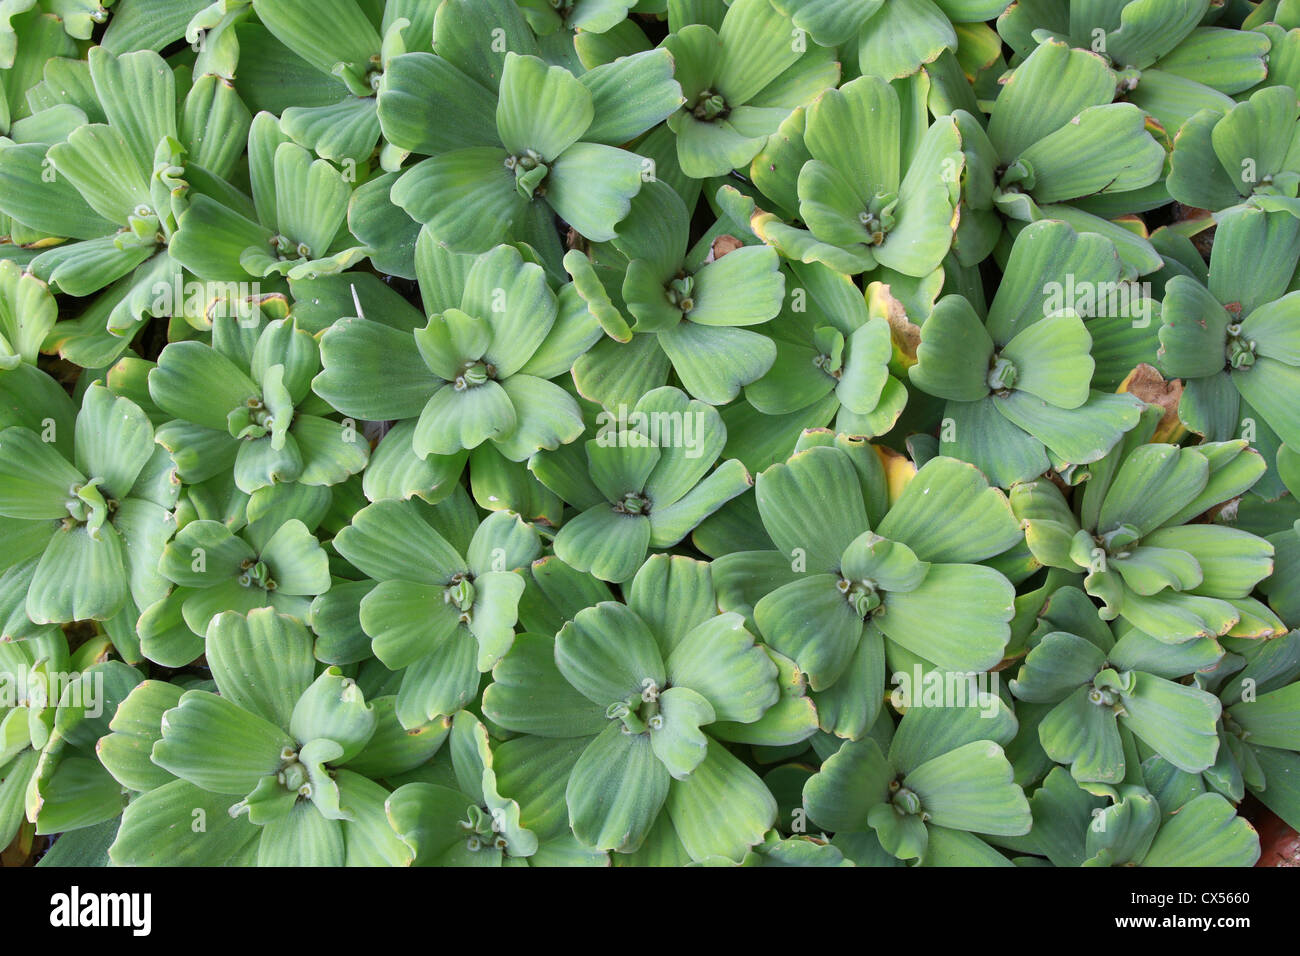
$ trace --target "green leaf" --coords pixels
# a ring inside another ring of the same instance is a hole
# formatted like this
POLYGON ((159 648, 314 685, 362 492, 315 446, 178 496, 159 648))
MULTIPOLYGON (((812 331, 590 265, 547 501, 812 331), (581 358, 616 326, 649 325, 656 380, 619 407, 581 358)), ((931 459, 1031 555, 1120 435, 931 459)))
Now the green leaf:
POLYGON ((810 778, 804 786, 803 801, 809 817, 819 826, 833 832, 865 831, 868 827, 867 813, 871 807, 888 800, 889 785, 894 778, 894 769, 885 758, 875 740, 865 739, 845 743, 822 763, 820 770, 810 778))
POLYGON ((91 208, 103 218, 125 226, 132 217, 143 218, 153 213, 143 157, 153 152, 136 153, 119 127, 99 124, 89 124, 74 131, 64 143, 56 144, 49 149, 48 157, 61 177, 65 177, 73 183, 91 208))
POLYGON ((1061 408, 1037 398, 1026 392, 1014 391, 1005 397, 995 396, 991 402, 1001 414, 1016 426, 1040 441, 1061 459, 1069 463, 1084 464, 1095 462, 1107 455, 1127 431, 1137 425, 1143 406, 1142 400, 1130 395, 1094 391, 1089 391, 1087 400, 1076 408, 1061 408))
POLYGON ((195 865, 220 866, 242 857, 262 837, 262 829, 251 824, 245 815, 233 817, 228 813, 231 797, 208 792, 185 780, 174 780, 133 800, 124 811, 116 839, 108 851, 112 863, 121 866, 162 866, 195 865), (195 824, 203 821, 204 829, 195 832, 195 824))
POLYGON ((199 342, 175 342, 163 349, 157 365, 149 374, 150 395, 157 404, 175 418, 223 432, 228 430, 228 414, 253 398, 262 399, 261 390, 249 376, 222 353, 199 342))
POLYGON ((546 196, 547 203, 581 235, 594 242, 607 242, 617 237, 617 226, 629 213, 632 198, 640 191, 647 168, 646 161, 636 155, 614 147, 590 143, 577 143, 570 147, 550 165, 546 196))
POLYGON ((1125 758, 1114 714, 1109 708, 1095 704, 1089 699, 1090 685, 1081 686, 1042 719, 1037 730, 1044 749, 1052 761, 1070 765, 1070 771, 1075 780, 1117 783, 1124 779, 1126 768, 1125 758))
POLYGON ((1089 351, 1092 342, 1082 320, 1074 314, 1065 313, 1049 316, 1021 331, 1003 347, 999 356, 1013 363, 1016 370, 1013 388, 1030 394, 1061 408, 1077 408, 1087 400, 1094 367, 1089 351))
POLYGON ((940 457, 930 460, 916 473, 875 530, 882 536, 907 545, 919 559, 926 561, 964 563, 984 560, 1008 549, 1020 539, 1021 531, 1006 496, 991 486, 975 467, 955 459, 940 457))
POLYGON ((1132 526, 1140 537, 1161 526, 1185 501, 1199 493, 1208 480, 1208 461, 1198 452, 1169 445, 1142 445, 1127 456, 1106 493, 1097 523, 1097 531, 1108 532, 1126 524, 1132 526))
POLYGON ((755 484, 755 495, 765 528, 780 552, 805 558, 807 567, 814 572, 838 570, 843 552, 860 533, 868 529, 868 521, 855 471, 850 460, 836 449, 816 447, 794 454, 787 463, 775 465, 758 475, 755 484))
POLYGON ((945 49, 956 49, 957 37, 941 8, 929 0, 889 0, 880 10, 868 18, 859 36, 858 61, 863 73, 873 71, 889 80, 914 74, 923 64, 932 62, 945 49))
POLYGON ((1238 529, 1215 525, 1187 525, 1179 527, 1166 527, 1147 536, 1142 542, 1150 547, 1180 549, 1194 556, 1203 577, 1195 589, 1196 593, 1225 598, 1243 598, 1248 596, 1257 584, 1272 572, 1272 550, 1267 541, 1238 529))
POLYGON ((873 619, 886 635, 906 648, 946 669, 957 671, 980 671, 990 669, 1001 659, 1010 635, 1009 623, 1014 615, 1014 588, 996 570, 975 565, 937 564, 932 566, 921 584, 910 592, 887 594, 883 606, 885 611, 873 619))
POLYGON ((57 319, 57 305, 47 286, 34 276, 23 271, 12 260, 2 260, 0 264, 0 338, 8 352, 29 364, 35 364, 37 354, 57 319))
POLYGON ((222 696, 275 726, 287 729, 295 704, 312 682, 315 667, 310 636, 301 624, 269 609, 251 611, 247 616, 227 612, 214 617, 207 630, 205 651, 209 666, 222 696))
POLYGON ((1029 652, 1017 676, 1010 684, 1010 688, 1017 698, 1027 701, 1053 703, 1062 700, 1078 687, 1090 683, 1106 663, 1105 654, 1088 640, 1070 633, 1055 631, 1044 635, 1037 645, 1029 652))
POLYGON ((599 503, 566 522, 555 538, 556 557, 579 570, 589 572, 602 580, 620 583, 631 579, 644 560, 651 536, 650 521, 645 515, 617 514, 608 503, 599 503))
POLYGON ((1012 769, 1001 747, 990 741, 974 741, 928 761, 908 773, 902 784, 919 796, 923 807, 935 825, 961 830, 1004 835, 1021 835, 1029 832, 1032 824, 1030 808, 1023 792, 1013 781, 1012 769))
POLYGON ((508 0, 450 0, 439 7, 434 22, 434 49, 459 69, 490 90, 497 90, 507 50, 522 55, 531 55, 537 52, 534 37, 518 6, 508 0), (500 43, 488 42, 499 35, 500 43))
POLYGON ((328 589, 330 582, 328 558, 317 540, 299 519, 291 519, 280 526, 262 548, 260 557, 272 572, 279 594, 313 596, 328 589))
POLYGON ((294 742, 284 731, 226 699, 205 691, 191 690, 183 695, 179 705, 166 713, 163 719, 163 736, 154 746, 152 757, 157 765, 209 792, 243 796, 251 791, 262 777, 277 772, 283 759, 282 752, 293 747, 294 742))
POLYGON ((1072 49, 1068 44, 1050 38, 1035 48, 1000 90, 989 126, 989 134, 1003 163, 1011 163, 1033 145, 1067 124, 1086 108, 1112 102, 1116 78, 1101 57, 1084 50, 1072 49))
POLYGON ((906 814, 889 803, 879 803, 872 807, 868 814, 868 822, 885 851, 903 861, 924 856, 928 843, 928 830, 918 814, 906 814))
POLYGON ((1087 107, 1059 129, 1045 136, 1020 153, 1019 161, 1032 168, 1034 177, 1032 196, 1037 203, 1055 203, 1108 192, 1122 192, 1142 188, 1158 180, 1165 164, 1165 151, 1145 129, 1146 116, 1141 109, 1129 102, 1087 107))
POLYGON ((473 147, 442 154, 411 167, 393 185, 390 199, 417 221, 426 224, 438 240, 457 252, 485 252, 507 235, 512 224, 522 217, 528 201, 516 190, 513 172, 504 165, 509 154, 503 149, 492 147, 473 147))
POLYGON ((1221 304, 1198 282, 1188 276, 1176 275, 1167 282, 1163 305, 1158 358, 1165 373, 1188 378, 1197 378, 1214 375, 1224 369, 1223 353, 1230 316, 1221 304))
POLYGON ((41 440, 38 435, 24 427, 12 427, 0 432, 0 481, 0 512, 11 518, 27 520, 53 519, 68 515, 67 506, 71 489, 82 486, 86 480, 52 445, 41 440))
POLYGON ((1168 761, 1183 770, 1192 773, 1201 772, 1213 764, 1218 750, 1216 727, 1221 708, 1218 699, 1203 691, 1142 673, 1134 673, 1132 690, 1123 696, 1125 722, 1139 738, 1168 761))
MULTIPOLYGON (((714 631, 706 630, 695 636, 679 658, 673 657, 687 636, 700 627, 713 622, 718 609, 711 564, 685 555, 652 555, 638 571, 626 593, 626 604, 649 628, 666 660, 675 660, 684 673, 696 673, 697 655, 708 652, 712 645, 705 637, 714 636, 714 631)), ((726 707, 710 697, 716 709, 726 707)), ((695 686, 690 680, 684 680, 685 686, 695 686)))
POLYGON ((1230 710, 1233 719, 1246 733, 1251 744, 1261 747, 1274 747, 1289 750, 1296 750, 1300 734, 1300 725, 1297 721, 1295 705, 1299 685, 1292 684, 1259 696, 1253 700, 1236 703, 1230 710))
POLYGON ((446 382, 433 392, 422 410, 413 435, 413 447, 417 456, 452 455, 464 450, 473 449, 487 440, 507 437, 517 428, 518 418, 513 404, 500 383, 490 380, 479 386, 459 390, 446 382))
POLYGON ((27 614, 36 624, 59 623, 83 620, 108 620, 119 611, 128 597, 127 581, 122 540, 115 528, 108 524, 91 533, 89 524, 55 530, 35 571, 27 598, 27 614))
POLYGON ((339 820, 328 819, 317 810, 313 802, 304 800, 296 802, 286 815, 268 822, 263 828, 262 840, 259 844, 257 861, 259 866, 340 867, 345 863, 346 848, 342 824, 339 820))
POLYGON ((114 223, 100 215, 87 203, 70 178, 56 176, 52 181, 47 181, 46 147, 40 144, 6 146, 0 153, 0 183, 3 187, 0 208, 8 215, 42 233, 76 239, 91 239, 115 232, 114 223))
POLYGON ((545 162, 550 163, 581 138, 589 127, 595 115, 593 98, 587 88, 562 67, 550 66, 536 57, 522 57, 509 51, 505 58, 496 112, 497 125, 503 143, 513 155, 520 156, 531 149, 545 162))
POLYGON ((436 155, 467 147, 496 147, 500 142, 495 122, 496 100, 491 91, 464 74, 445 59, 425 52, 411 52, 395 57, 388 62, 380 81, 377 113, 386 140, 397 148, 424 155, 436 155), (435 111, 442 121, 431 124, 429 117, 435 111))
POLYGON ((556 667, 553 638, 526 633, 518 635, 510 652, 493 668, 493 682, 484 690, 483 701, 484 715, 494 722, 515 731, 550 738, 580 737, 599 734, 609 724, 604 705, 593 704, 573 687, 556 667))
POLYGON ((961 402, 977 401, 989 394, 988 369, 995 346, 969 301, 962 296, 950 295, 938 301, 923 327, 920 344, 917 349, 917 362, 909 371, 910 380, 920 389, 935 396, 961 402))
POLYGON ((686 779, 706 757, 709 742, 699 727, 712 723, 716 715, 709 701, 687 686, 673 686, 658 697, 659 712, 650 722, 650 742, 655 755, 676 780, 686 779))
POLYGON ((336 745, 335 756, 327 758, 330 763, 344 763, 361 752, 374 733, 376 718, 372 707, 365 700, 362 690, 353 679, 344 677, 339 667, 329 667, 304 691, 293 706, 289 730, 306 751, 307 744, 320 740, 336 745))
POLYGON ((1235 808, 1219 794, 1203 794, 1183 807, 1161 826, 1141 864, 1148 867, 1191 866, 1209 867, 1220 866, 1252 866, 1260 858, 1259 838, 1247 820, 1236 815, 1235 808))
POLYGON ((616 146, 626 143, 665 119, 683 103, 681 88, 673 78, 674 62, 669 50, 662 48, 635 53, 594 67, 578 79, 590 91, 594 110, 594 119, 582 138, 587 142, 616 146))
POLYGON ((395 709, 399 720, 408 730, 419 727, 439 717, 453 714, 465 707, 476 695, 480 682, 476 661, 478 644, 465 628, 457 628, 448 638, 433 645, 427 654, 406 667, 399 690, 395 709))
POLYGON ((575 764, 566 788, 566 799, 572 831, 582 844, 599 849, 633 852, 642 845, 669 794, 670 774, 654 755, 648 734, 626 734, 620 724, 614 721, 590 744, 575 764))
POLYGON ((863 620, 839 589, 839 576, 830 574, 811 574, 776 589, 758 601, 754 608, 754 618, 766 642, 773 648, 796 661, 815 691, 832 686, 848 666, 862 638, 863 620))
POLYGON ((661 688, 665 685, 665 667, 654 637, 644 623, 626 606, 611 602, 604 602, 580 612, 561 629, 556 639, 555 660, 560 671, 572 686, 595 704, 605 706, 635 698, 639 701, 650 687, 661 688))
POLYGON ((136 686, 118 708, 110 723, 111 732, 96 743, 96 755, 117 781, 131 790, 145 792, 169 783, 172 779, 171 775, 151 762, 150 756, 153 745, 162 736, 161 723, 164 712, 178 704, 182 693, 181 689, 162 681, 150 680, 136 686))
POLYGON ((779 697, 776 666, 747 630, 740 615, 729 613, 713 617, 691 629, 683 636, 666 660, 667 679, 672 687, 687 687, 701 694, 715 710, 715 719, 747 723, 757 720, 779 697))
POLYGON ((701 860, 711 856, 722 856, 738 862, 750 848, 762 841, 764 835, 774 824, 777 812, 776 800, 756 774, 720 744, 710 741, 706 758, 687 779, 673 781, 667 795, 666 808, 676 833, 692 859, 701 860), (728 813, 720 815, 715 811, 720 806, 728 807, 728 813))
MULTIPOLYGON (((773 5, 786 16, 791 18, 798 28, 809 33, 817 44, 828 46, 838 46, 853 37, 864 21, 875 13, 882 4, 883 0, 869 0, 865 4, 854 0, 774 0, 773 5)), ((829 829, 842 829, 837 826, 829 829)))
POLYGON ((716 405, 723 405, 734 399, 742 387, 758 379, 770 369, 776 357, 775 345, 766 336, 743 329, 727 327, 709 327, 690 322, 684 322, 658 334, 658 342, 668 357, 687 391, 701 400, 716 405))
POLYGON ((380 51, 380 37, 360 5, 350 0, 324 0, 320 4, 310 0, 257 0, 256 7, 258 18, 285 46, 324 73, 330 73, 339 62, 364 68, 372 55, 380 51), (319 24, 330 24, 330 31, 320 30, 319 24))
POLYGON ((1260 357, 1250 369, 1242 373, 1233 374, 1231 378, 1243 398, 1260 413, 1281 439, 1290 447, 1300 447, 1300 412, 1292 404, 1287 402, 1284 397, 1300 384, 1300 368, 1271 358, 1260 357))

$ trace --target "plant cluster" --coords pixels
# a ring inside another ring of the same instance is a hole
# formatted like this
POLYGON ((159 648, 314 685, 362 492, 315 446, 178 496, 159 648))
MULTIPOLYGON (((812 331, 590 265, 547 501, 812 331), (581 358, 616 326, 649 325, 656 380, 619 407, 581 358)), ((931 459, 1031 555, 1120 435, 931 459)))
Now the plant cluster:
POLYGON ((0 848, 18 858, 123 865, 626 865, 969 866, 1252 865, 1262 852, 1252 820, 1267 812, 1300 829, 1300 3, 1271 0, 11 0, 0 4, 0 848))

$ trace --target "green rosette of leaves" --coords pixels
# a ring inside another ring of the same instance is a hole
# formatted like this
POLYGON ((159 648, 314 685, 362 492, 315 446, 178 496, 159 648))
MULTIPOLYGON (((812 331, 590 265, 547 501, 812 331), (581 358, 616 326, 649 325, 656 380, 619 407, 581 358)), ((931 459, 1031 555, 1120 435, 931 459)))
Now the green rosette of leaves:
POLYGON ((567 518, 554 538, 555 554, 565 563, 605 581, 620 583, 630 580, 644 562, 650 548, 668 548, 677 543, 725 503, 747 491, 753 480, 739 460, 729 459, 714 467, 727 441, 727 431, 717 410, 670 386, 650 390, 633 408, 599 414, 597 434, 580 447, 576 444, 534 456, 528 466, 540 481, 579 512, 567 518))
POLYGON ((498 510, 480 522, 475 507, 463 491, 432 507, 418 500, 383 500, 362 508, 333 541, 338 554, 377 584, 357 604, 360 626, 371 639, 373 654, 390 669, 403 671, 397 698, 397 714, 404 726, 415 727, 438 716, 454 714, 476 697, 481 674, 490 670, 511 647, 524 578, 517 572, 540 555, 541 544, 536 530, 512 513, 498 510))
POLYGON ((1260 856, 1259 836, 1247 820, 1238 816, 1232 804, 1218 793, 1203 793, 1187 796, 1150 792, 1141 781, 1122 785, 1112 796, 1092 795, 1075 782, 1064 768, 1053 768, 1040 788, 1030 797, 1034 826, 1027 843, 1058 868, 1086 866, 1201 867, 1253 866, 1260 856))
POLYGON ((1295 716, 1297 705, 1296 677, 1300 675, 1300 634, 1295 631, 1268 641, 1227 638, 1222 642, 1227 652, 1215 667, 1196 673, 1196 685, 1216 695, 1224 710, 1217 728, 1220 749, 1213 765, 1199 774, 1188 773, 1157 754, 1144 762, 1146 777, 1164 793, 1192 796, 1209 790, 1239 805, 1248 792, 1293 827, 1300 818, 1300 796, 1291 782, 1300 763, 1300 737, 1295 716))
MULTIPOLYGON (((97 759, 96 740, 104 733, 122 702, 143 677, 139 671, 118 660, 105 660, 110 644, 106 637, 95 638, 78 648, 65 672, 56 671, 57 654, 36 663, 37 681, 43 680, 48 709, 42 715, 31 714, 50 726, 25 793, 25 813, 39 835, 75 831, 118 818, 126 802, 125 791, 97 759)), ((40 731, 29 721, 34 743, 40 731)))
POLYGON ((806 679, 824 731, 856 739, 871 729, 884 694, 887 652, 894 669, 905 669, 917 658, 950 671, 985 671, 1003 659, 1014 611, 1014 588, 998 570, 979 564, 1016 546, 1022 535, 1005 497, 971 465, 945 457, 934 457, 914 474, 900 493, 892 494, 880 456, 871 445, 824 431, 805 432, 789 460, 764 470, 756 479, 757 512, 775 550, 733 552, 715 560, 713 567, 721 608, 746 614, 771 648, 795 661, 806 679))
POLYGON ((1192 430, 1212 441, 1223 441, 1239 435, 1263 438, 1262 426, 1291 448, 1300 448, 1300 412, 1292 398, 1300 387, 1300 339, 1297 335, 1300 293, 1289 291, 1300 254, 1300 221, 1290 214, 1243 206, 1220 214, 1206 283, 1192 276, 1176 275, 1165 285, 1158 365, 1167 376, 1183 379, 1185 386, 1178 408, 1179 418, 1192 430))
POLYGON ((909 369, 910 381, 923 392, 947 400, 940 429, 940 453, 973 463, 1001 488, 1031 479, 1050 469, 1097 462, 1137 423, 1143 404, 1135 395, 1104 393, 1092 387, 1096 365, 1089 326, 1107 328, 1107 341, 1123 336, 1154 352, 1149 336, 1114 331, 1114 326, 1139 322, 1138 316, 1095 319, 1086 324, 1069 303, 1051 301, 1044 291, 1059 277, 1111 274, 1117 280, 1115 246, 1097 234, 1078 234, 1063 222, 1039 222, 1026 227, 1017 238, 1002 281, 984 320, 965 296, 949 295, 940 300, 922 326, 916 364, 909 369))
MULTIPOLYGON (((382 21, 375 23, 368 10, 355 0, 252 0, 252 8, 263 27, 310 68, 285 104, 260 101, 258 105, 280 115, 283 129, 295 141, 330 162, 359 164, 368 161, 381 135, 376 96, 383 73, 391 59, 413 49, 429 51, 436 5, 407 1, 382 4, 382 21), (298 105, 315 101, 320 105, 298 105)), ((267 101, 279 94, 272 90, 256 90, 260 100, 267 101)), ((256 54, 272 56, 269 50, 257 49, 256 54)))
POLYGON ((631 581, 626 604, 606 601, 578 612, 555 636, 521 635, 514 649, 498 664, 484 696, 484 715, 502 727, 549 740, 548 750, 569 767, 564 797, 573 834, 585 846, 622 853, 676 853, 697 861, 719 855, 737 861, 762 840, 776 818, 776 802, 758 776, 713 735, 714 722, 755 723, 780 699, 777 667, 736 613, 718 613, 707 564, 683 557, 653 556, 631 581))
POLYGON ((1012 487, 1011 506, 1024 524, 1029 549, 1040 563, 1084 574, 1084 590, 1103 603, 1099 613, 1104 620, 1120 619, 1163 642, 1178 644, 1200 638, 1265 637, 1286 632, 1286 627, 1265 605, 1250 596, 1256 585, 1272 572, 1274 548, 1265 538, 1222 525, 1187 522, 1248 490, 1266 470, 1262 457, 1241 440, 1184 447, 1148 442, 1161 416, 1154 407, 1109 455, 1087 468, 1088 476, 1072 510, 1059 489, 1045 478, 1012 487))
POLYGON ((925 277, 936 270, 952 246, 963 164, 962 143, 954 117, 946 116, 930 122, 923 86, 910 81, 890 82, 868 74, 822 94, 803 111, 793 113, 765 153, 756 158, 749 173, 755 185, 772 202, 774 212, 754 211, 749 221, 756 234, 792 261, 820 263, 851 276, 881 266, 911 277, 925 277))
POLYGON ((363 760, 378 734, 379 716, 357 682, 332 666, 318 673, 310 635, 301 624, 268 608, 242 615, 229 611, 213 619, 205 638, 214 691, 147 680, 124 703, 98 748, 109 769, 137 794, 128 805, 109 857, 118 865, 405 866, 412 855, 389 825, 384 809, 389 790, 348 765, 363 760))
POLYGON ((910 706, 895 730, 890 724, 882 740, 874 736, 841 743, 803 787, 803 807, 811 823, 835 835, 831 843, 860 865, 890 865, 892 860, 915 861, 922 865, 1005 865, 1005 859, 978 836, 1017 836, 1031 832, 1030 806, 1004 750, 1017 734, 1018 724, 1013 710, 996 696, 972 689, 970 705, 953 707, 910 706))
POLYGON ((197 486, 190 486, 178 512, 178 531, 160 555, 159 572, 172 586, 166 596, 144 609, 137 626, 143 655, 150 660, 167 667, 184 667, 204 653, 203 636, 214 618, 225 611, 244 613, 265 606, 302 621, 307 620, 313 598, 331 589, 329 559, 315 535, 332 502, 328 489, 299 485, 278 485, 261 488, 250 497, 232 485, 228 476, 219 476, 197 486))
POLYGON ((0 206, 19 229, 19 239, 39 249, 27 267, 56 291, 79 297, 107 290, 81 318, 70 324, 55 343, 69 358, 92 367, 108 364, 123 351, 149 316, 179 314, 181 304, 160 301, 159 290, 184 284, 181 263, 169 254, 170 242, 192 197, 205 193, 218 202, 236 202, 240 193, 224 181, 238 167, 250 114, 231 85, 208 73, 180 91, 174 72, 159 55, 146 49, 117 56, 100 46, 89 52, 89 76, 66 61, 52 63, 38 91, 33 89, 31 124, 41 124, 23 137, 29 142, 0 145, 0 206))
POLYGON ((116 397, 100 384, 92 384, 85 392, 77 417, 72 452, 56 443, 57 422, 50 417, 39 432, 17 425, 0 433, 0 513, 10 520, 8 569, 3 579, 7 592, 25 594, 25 615, 35 625, 87 620, 103 621, 123 641, 123 655, 134 656, 132 630, 140 609, 164 595, 167 585, 156 569, 163 548, 176 528, 171 510, 179 491, 171 455, 154 441, 154 430, 143 410, 128 399, 116 397))
POLYGON ((831 51, 809 44, 789 18, 767 0, 737 0, 727 8, 719 23, 689 22, 669 15, 672 31, 663 46, 673 54, 684 100, 680 109, 667 118, 667 126, 676 137, 676 159, 682 173, 694 179, 723 176, 750 163, 793 110, 810 102, 823 91, 834 88, 840 77, 840 66, 831 51))
POLYGON ((1186 122, 1175 141, 1167 187, 1171 196, 1183 204, 1218 212, 1254 199, 1253 205, 1269 211, 1284 210, 1300 217, 1300 124, 1300 109, 1292 86, 1273 86, 1257 90, 1246 100, 1199 111, 1186 122))
MULTIPOLYGON (((744 389, 745 401, 762 416, 790 416, 814 428, 829 424, 833 417, 835 430, 840 434, 870 438, 885 434, 895 425, 907 404, 907 388, 891 373, 896 352, 890 319, 869 308, 867 300, 850 278, 819 263, 787 262, 786 294, 780 315, 766 328, 778 352, 770 371, 744 389)), ((758 416, 745 423, 760 443, 768 431, 779 426, 758 416)))
MULTIPOLYGON (((489 442, 506 458, 521 462, 540 449, 554 449, 582 434, 582 417, 574 397, 549 380, 562 374, 601 332, 582 304, 567 298, 563 312, 539 264, 524 261, 518 249, 503 245, 477 258, 453 255, 436 247, 426 231, 420 238, 416 259, 429 323, 413 332, 364 318, 347 318, 333 325, 320 340, 324 369, 312 384, 317 394, 344 413, 371 420, 417 419, 408 435, 417 468, 427 459, 429 468, 446 469, 454 482, 469 452, 489 442), (387 383, 383 391, 370 388, 377 374, 387 383)), ((445 486, 447 477, 430 475, 429 480, 445 486)))
POLYGON ((609 863, 607 853, 584 847, 566 830, 545 841, 525 825, 524 811, 537 809, 530 803, 522 804, 501 794, 502 781, 521 782, 502 772, 486 727, 468 711, 455 714, 448 746, 419 774, 431 779, 408 782, 396 789, 387 802, 387 814, 394 829, 412 850, 414 866, 601 866, 609 863))
POLYGON ((1121 784, 1127 775, 1126 757, 1119 727, 1123 727, 1160 758, 1185 773, 1198 774, 1214 765, 1220 747, 1217 726, 1222 708, 1218 698, 1197 687, 1177 682, 1199 668, 1216 664, 1224 652, 1210 637, 1178 645, 1160 641, 1134 628, 1126 628, 1118 640, 1081 591, 1069 587, 1052 596, 1053 625, 1069 625, 1071 630, 1055 630, 1038 636, 1009 687, 1018 700, 1051 706, 1038 722, 1038 735, 1046 755, 1058 764, 1068 765, 1073 778, 1086 788, 1092 783, 1121 784))
POLYGON ((7 846, 23 826, 40 834, 77 830, 118 817, 124 803, 121 788, 105 776, 95 757, 93 728, 106 725, 121 700, 141 676, 123 663, 99 661, 111 646, 107 636, 93 637, 70 653, 67 637, 58 629, 27 639, 0 644, 0 838, 7 846))
POLYGON ((1019 58, 1029 57, 1040 43, 1056 41, 1099 55, 1117 74, 1116 95, 1142 108, 1157 120, 1170 138, 1180 132, 1189 116, 1204 108, 1221 109, 1232 104, 1232 97, 1253 88, 1265 78, 1270 44, 1263 34, 1213 25, 1220 12, 1211 0, 1177 0, 1155 3, 1145 0, 1122 0, 1099 7, 1082 0, 1032 0, 1013 4, 998 20, 998 32, 1019 58))
POLYGON ((369 446, 354 422, 337 420, 333 409, 310 391, 312 380, 321 367, 319 344, 291 318, 266 321, 260 314, 248 321, 226 319, 214 325, 211 344, 193 340, 172 343, 164 348, 155 367, 147 373, 150 398, 169 420, 158 427, 158 441, 173 453, 181 479, 196 484, 232 468, 236 487, 248 494, 280 482, 329 487, 364 469, 369 457, 369 446))
POLYGON ((970 41, 972 31, 980 30, 983 23, 999 16, 1009 6, 1007 0, 830 0, 773 0, 773 6, 792 18, 797 29, 807 32, 818 45, 839 49, 842 56, 850 55, 856 44, 858 65, 861 73, 881 76, 891 80, 913 74, 942 55, 945 50, 957 51, 961 38, 970 41))
POLYGON ((575 287, 608 336, 577 359, 572 374, 582 396, 615 411, 619 404, 632 404, 650 390, 667 383, 670 369, 693 398, 714 405, 725 405, 771 368, 776 352, 771 340, 751 327, 764 325, 778 315, 786 286, 777 252, 760 244, 746 244, 725 232, 730 222, 723 217, 693 248, 689 248, 690 214, 674 190, 663 181, 646 183, 611 244, 623 261, 605 255, 594 261, 574 250, 564 260, 575 287), (629 325, 606 287, 607 280, 633 321, 629 325))
POLYGON ((555 235, 542 239, 558 215, 582 236, 594 241, 608 241, 653 167, 646 159, 619 148, 668 116, 682 103, 681 89, 673 78, 673 58, 666 50, 647 51, 596 67, 579 77, 540 58, 536 38, 513 0, 451 0, 440 7, 434 23, 433 53, 414 52, 392 58, 378 86, 378 115, 386 140, 402 154, 429 156, 408 169, 392 184, 391 202, 431 229, 437 240, 460 252, 480 253, 514 237, 549 250, 556 248, 555 235))
MULTIPOLYGON (((998 93, 985 129, 977 119, 961 109, 954 114, 964 156, 961 215, 955 246, 962 264, 976 265, 994 250, 1001 235, 1000 219, 1017 232, 1020 224, 1046 219, 1061 219, 1082 233, 1098 233, 1114 241, 1129 279, 1159 270, 1163 261, 1144 234, 1109 219, 1132 209, 1163 176, 1167 153, 1147 128, 1147 116, 1136 104, 1112 102, 1118 78, 1101 57, 1048 38, 1020 64, 998 93)), ((1150 205, 1166 203, 1164 189, 1159 189, 1150 205)))
POLYGON ((369 255, 367 247, 358 244, 347 228, 346 217, 354 179, 293 141, 273 114, 262 112, 252 119, 248 132, 247 152, 251 197, 229 187, 227 195, 195 195, 179 221, 170 249, 172 257, 201 279, 216 282, 247 282, 251 279, 267 279, 276 287, 279 277, 298 279, 338 274, 369 255))

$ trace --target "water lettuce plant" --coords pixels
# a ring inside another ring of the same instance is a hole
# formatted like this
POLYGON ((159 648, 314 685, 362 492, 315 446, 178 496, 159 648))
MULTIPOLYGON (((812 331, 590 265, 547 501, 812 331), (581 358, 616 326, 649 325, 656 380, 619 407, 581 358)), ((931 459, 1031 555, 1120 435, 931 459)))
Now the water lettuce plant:
POLYGON ((1300 417, 1300 3, 1276 0, 0 0, 0 862, 129 866, 1248 866, 1269 856, 1259 834, 1300 824, 1300 417))

